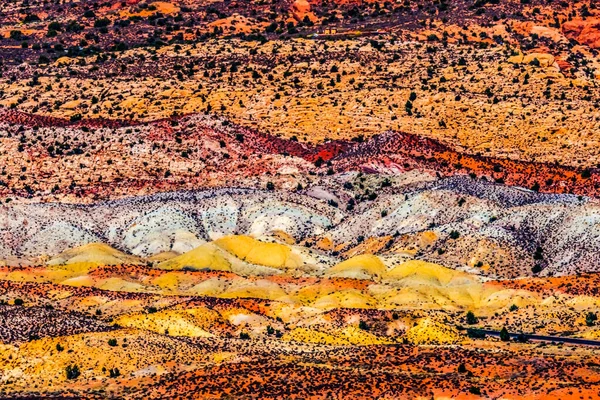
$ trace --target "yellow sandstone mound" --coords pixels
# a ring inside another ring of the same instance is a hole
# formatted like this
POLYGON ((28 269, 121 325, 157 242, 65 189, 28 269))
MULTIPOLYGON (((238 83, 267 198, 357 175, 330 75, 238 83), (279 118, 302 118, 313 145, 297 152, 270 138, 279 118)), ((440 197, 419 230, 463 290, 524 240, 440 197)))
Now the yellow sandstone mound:
POLYGON ((139 257, 128 255, 105 244, 99 243, 91 243, 82 246, 67 250, 61 253, 47 262, 48 266, 69 266, 69 269, 79 269, 83 270, 90 268, 101 266, 122 265, 137 265, 144 264, 143 260, 139 257))
POLYGON ((355 289, 345 290, 337 291, 329 295, 324 296, 320 298, 313 303, 314 307, 322 309, 341 308, 374 308, 377 306, 377 302, 374 298, 355 289))
POLYGON ((297 255, 293 254, 291 248, 287 245, 276 243, 264 243, 249 236, 241 235, 229 235, 216 240, 214 243, 228 252, 236 256, 236 257, 249 263, 280 269, 297 268, 301 265, 301 260, 297 255))
POLYGON ((552 66, 555 62, 555 58, 551 54, 543 53, 531 53, 526 55, 520 54, 510 57, 508 60, 509 63, 518 64, 530 64, 536 62, 535 60, 537 60, 538 65, 542 67, 548 67, 552 66))
POLYGON ((442 285, 447 285, 453 280, 461 278, 468 280, 470 279, 469 275, 463 272, 458 271, 436 264, 418 260, 409 260, 399 265, 391 270, 386 274, 386 278, 391 279, 402 279, 411 278, 416 281, 423 281, 423 283, 429 283, 437 286, 442 285))
POLYGON ((391 344, 392 342, 386 339, 379 337, 356 326, 348 326, 340 332, 341 336, 347 340, 350 344, 355 345, 370 345, 391 344))
POLYGON ((358 279, 370 279, 374 277, 383 277, 386 273, 386 268, 380 258, 374 255, 368 254, 363 254, 351 258, 336 265, 328 270, 327 273, 330 276, 358 279))
POLYGON ((55 61, 55 65, 58 66, 62 66, 69 65, 73 64, 77 62, 77 59, 72 58, 64 56, 59 58, 55 61))
POLYGON ((146 286, 136 282, 132 281, 118 277, 113 277, 99 281, 91 286, 104 290, 112 291, 133 292, 143 292, 147 290, 146 286))
POLYGON ((298 327, 287 333, 281 339, 285 341, 292 341, 305 343, 309 343, 333 345, 367 345, 390 344, 393 342, 380 338, 373 334, 363 330, 355 326, 348 326, 344 328, 331 333, 322 332, 314 329, 298 327))
POLYGON ((180 254, 177 253, 172 251, 168 251, 164 252, 158 253, 147 258, 148 261, 161 263, 179 256, 180 254))
POLYGON ((197 270, 208 270, 231 271, 231 264, 219 253, 218 249, 213 248, 205 244, 181 255, 158 264, 157 268, 168 270, 180 270, 184 269, 197 270))
POLYGON ((211 337, 215 336, 208 331, 212 325, 218 322, 223 324, 223 320, 217 312, 204 308, 195 308, 186 310, 166 310, 148 314, 144 313, 136 314, 124 315, 118 318, 114 321, 117 325, 130 328, 135 328, 173 336, 200 337, 211 337))
POLYGON ((123 375, 133 374, 141 377, 154 373, 160 374, 178 364, 208 361, 213 358, 210 353, 198 352, 196 347, 170 337, 147 332, 122 329, 111 332, 98 332, 48 338, 26 342, 17 347, 9 346, 0 347, 0 374, 4 379, 19 378, 25 390, 35 385, 43 385, 48 388, 63 389, 66 381, 65 368, 70 365, 77 365, 81 372, 80 381, 94 379, 102 380, 108 378, 108 370, 117 367, 123 375), (108 339, 115 339, 118 345, 112 346, 108 344, 108 339), (57 345, 64 349, 59 352, 57 345))
POLYGON ((287 295, 287 294, 277 283, 266 280, 246 280, 238 279, 240 280, 233 281, 230 287, 223 293, 219 296, 225 298, 257 298, 273 300, 287 300, 291 301, 295 300, 287 295))
POLYGON ((416 344, 450 344, 457 343, 461 338, 460 334, 455 329, 440 322, 428 318, 420 319, 417 324, 409 329, 404 337, 411 343, 416 344))

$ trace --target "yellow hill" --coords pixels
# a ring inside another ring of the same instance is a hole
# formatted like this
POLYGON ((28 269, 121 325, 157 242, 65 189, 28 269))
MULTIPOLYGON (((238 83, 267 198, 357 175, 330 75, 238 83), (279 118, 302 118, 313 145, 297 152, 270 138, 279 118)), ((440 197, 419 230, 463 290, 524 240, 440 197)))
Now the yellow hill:
POLYGON ((147 290, 146 286, 134 281, 130 281, 126 279, 118 277, 110 277, 99 282, 91 286, 101 289, 112 291, 135 292, 143 292, 147 290))
POLYGON ((301 261, 298 256, 292 254, 291 248, 287 245, 276 243, 265 243, 257 240, 249 236, 241 235, 228 235, 213 242, 218 246, 240 259, 250 263, 270 267, 281 269, 286 268, 296 268, 301 265, 301 261))
POLYGON ((167 310, 149 314, 132 314, 119 317, 114 322, 119 325, 125 327, 141 329, 151 331, 162 334, 168 334, 172 336, 203 337, 214 337, 208 330, 212 324, 217 322, 221 323, 223 322, 220 316, 217 312, 203 308, 195 308, 187 310, 167 310))
POLYGON ((308 343, 336 345, 364 345, 387 344, 393 343, 391 341, 377 337, 371 333, 362 330, 355 326, 349 326, 332 333, 327 333, 313 329, 307 328, 296 328, 284 335, 281 340, 308 343))
POLYGON ((251 281, 237 280, 231 283, 233 284, 219 297, 228 298, 259 298, 273 300, 292 300, 282 288, 276 283, 266 280, 251 281))
POLYGON ((386 274, 386 278, 391 279, 405 279, 410 277, 414 280, 421 280, 425 283, 437 285, 446 285, 457 278, 464 278, 468 280, 470 278, 468 274, 448 268, 436 264, 418 260, 409 260, 395 267, 386 274))
POLYGON ((168 270, 179 270, 184 269, 201 270, 206 269, 210 270, 231 271, 230 263, 215 249, 205 244, 181 255, 170 259, 159 264, 156 268, 168 270))
POLYGON ((87 269, 99 266, 105 266, 131 264, 144 264, 143 260, 139 257, 128 255, 105 244, 99 243, 93 243, 67 250, 61 253, 47 262, 48 266, 59 266, 68 265, 70 270, 79 270, 83 271, 87 269))
POLYGON ((162 252, 151 256, 147 258, 148 261, 157 262, 164 262, 179 256, 179 254, 175 252, 171 251, 165 251, 167 252, 162 252))
POLYGON ((196 276, 180 271, 171 271, 169 272, 163 273, 159 276, 151 280, 152 285, 154 285, 163 290, 171 292, 185 292, 189 289, 196 285, 200 282, 200 278, 196 276))
POLYGON ((108 369, 117 367, 123 375, 136 374, 149 374, 145 371, 153 371, 160 374, 176 365, 212 360, 212 354, 205 352, 198 352, 196 347, 169 337, 152 333, 122 329, 111 332, 98 332, 40 339, 21 344, 18 348, 0 347, 0 376, 13 379, 15 387, 21 387, 25 392, 35 385, 57 390, 64 390, 66 382, 65 369, 67 365, 78 365, 81 372, 80 380, 100 379, 108 378, 108 369), (108 345, 108 339, 116 339, 117 346, 108 345), (64 351, 57 351, 57 345, 63 347, 64 351))
POLYGON ((427 318, 425 318, 418 321, 418 323, 407 331, 405 338, 410 342, 414 344, 450 344, 458 342, 461 338, 460 334, 455 329, 440 322, 427 318))
POLYGON ((369 279, 375 276, 380 277, 386 274, 386 268, 380 258, 374 255, 368 254, 358 255, 336 265, 328 270, 327 274, 331 276, 360 279, 369 279))
POLYGON ((338 308, 373 308, 377 306, 377 301, 370 296, 362 293, 359 290, 353 289, 338 291, 329 295, 324 296, 320 298, 313 303, 314 307, 323 309, 338 308))
POLYGON ((349 326, 340 331, 340 336, 347 340, 350 344, 357 345, 368 345, 387 344, 391 344, 392 342, 386 339, 380 338, 373 334, 363 330, 355 326, 349 326))

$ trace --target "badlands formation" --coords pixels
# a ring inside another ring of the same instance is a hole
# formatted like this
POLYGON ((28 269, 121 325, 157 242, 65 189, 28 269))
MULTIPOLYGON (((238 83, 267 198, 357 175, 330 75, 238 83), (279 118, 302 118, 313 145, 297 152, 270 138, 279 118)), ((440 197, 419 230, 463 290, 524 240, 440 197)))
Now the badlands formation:
POLYGON ((268 1, 13 0, 0 2, 0 398, 250 399, 477 399, 599 399, 600 285, 600 112, 600 13, 595 2, 531 0, 424 1, 302 0, 268 1))

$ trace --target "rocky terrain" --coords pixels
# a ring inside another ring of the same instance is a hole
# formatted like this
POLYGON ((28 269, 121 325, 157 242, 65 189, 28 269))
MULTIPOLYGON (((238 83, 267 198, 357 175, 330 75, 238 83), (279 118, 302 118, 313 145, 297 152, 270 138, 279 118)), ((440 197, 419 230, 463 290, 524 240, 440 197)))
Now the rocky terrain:
POLYGON ((529 0, 425 1, 301 0, 269 1, 12 0, 0 4, 0 398, 397 399, 599 399, 600 294, 598 290, 600 239, 600 156, 598 142, 600 87, 600 13, 595 2, 529 0))

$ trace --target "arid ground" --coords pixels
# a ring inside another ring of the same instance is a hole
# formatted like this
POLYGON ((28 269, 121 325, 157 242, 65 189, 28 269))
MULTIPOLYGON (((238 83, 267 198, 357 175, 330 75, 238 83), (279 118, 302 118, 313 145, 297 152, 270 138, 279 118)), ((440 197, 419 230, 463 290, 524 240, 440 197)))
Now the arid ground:
POLYGON ((537 0, 414 1, 340 0, 191 0, 148 2, 137 0, 13 0, 0 2, 0 398, 251 399, 600 399, 600 18, 596 2, 537 0))

